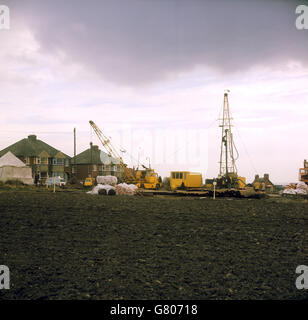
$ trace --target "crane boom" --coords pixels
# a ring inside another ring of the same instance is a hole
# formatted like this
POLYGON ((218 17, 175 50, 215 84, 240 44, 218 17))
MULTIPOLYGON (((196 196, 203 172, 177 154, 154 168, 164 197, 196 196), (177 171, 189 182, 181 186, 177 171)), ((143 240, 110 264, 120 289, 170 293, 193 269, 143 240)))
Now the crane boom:
POLYGON ((110 140, 91 119, 89 122, 103 146, 110 156, 115 157, 113 158, 118 158, 120 162, 120 166, 122 167, 124 175, 124 179, 128 182, 133 183, 136 179, 134 174, 132 170, 128 168, 126 164, 124 163, 122 158, 115 148, 113 146, 110 140))

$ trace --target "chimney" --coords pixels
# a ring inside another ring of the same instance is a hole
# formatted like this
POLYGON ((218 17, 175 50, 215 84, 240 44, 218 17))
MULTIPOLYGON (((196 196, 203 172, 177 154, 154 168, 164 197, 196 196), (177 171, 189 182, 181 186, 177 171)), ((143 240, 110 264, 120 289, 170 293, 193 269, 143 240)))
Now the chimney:
POLYGON ((97 151, 98 152, 99 151, 99 147, 96 145, 92 145, 93 151, 97 151))
POLYGON ((255 181, 258 181, 259 179, 259 175, 257 173, 255 176, 255 181))
POLYGON ((29 135, 28 138, 29 141, 34 142, 38 139, 37 138, 36 135, 29 135))
POLYGON ((268 182, 269 178, 269 174, 264 174, 264 180, 267 180, 268 182))

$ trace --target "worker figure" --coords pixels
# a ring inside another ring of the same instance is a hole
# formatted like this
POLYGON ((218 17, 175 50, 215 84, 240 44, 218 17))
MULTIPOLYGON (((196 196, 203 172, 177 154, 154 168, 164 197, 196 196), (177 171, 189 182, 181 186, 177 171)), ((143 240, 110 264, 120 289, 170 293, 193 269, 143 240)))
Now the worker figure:
POLYGON ((36 186, 38 186, 39 178, 39 174, 36 173, 35 176, 34 182, 36 186))
POLYGON ((232 181, 230 176, 227 176, 226 179, 226 184, 228 189, 230 189, 232 186, 232 181))

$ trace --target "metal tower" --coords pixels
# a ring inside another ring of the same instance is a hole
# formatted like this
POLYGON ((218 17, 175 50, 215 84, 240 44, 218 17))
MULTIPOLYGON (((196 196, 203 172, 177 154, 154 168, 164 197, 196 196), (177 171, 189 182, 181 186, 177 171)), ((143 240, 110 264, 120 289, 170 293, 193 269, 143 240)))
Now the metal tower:
MULTIPOLYGON (((237 174, 237 168, 235 163, 234 152, 234 148, 237 152, 233 142, 233 138, 231 128, 232 127, 231 122, 232 118, 230 116, 230 112, 228 99, 228 95, 229 89, 224 93, 223 116, 221 120, 221 124, 218 126, 222 128, 221 150, 220 155, 220 166, 219 177, 228 176, 232 175, 237 174)), ((238 153, 237 156, 238 158, 238 153)))

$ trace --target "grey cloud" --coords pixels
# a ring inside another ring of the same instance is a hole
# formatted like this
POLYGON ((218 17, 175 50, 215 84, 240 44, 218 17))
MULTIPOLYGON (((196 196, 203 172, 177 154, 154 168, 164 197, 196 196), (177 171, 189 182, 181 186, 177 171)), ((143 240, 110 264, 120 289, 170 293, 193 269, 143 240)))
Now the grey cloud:
POLYGON ((81 64, 100 75, 106 80, 119 84, 131 86, 157 82, 201 66, 222 74, 244 71, 256 65, 280 67, 290 60, 296 60, 306 65, 308 64, 308 30, 298 31, 295 27, 295 16, 296 1, 273 0, 189 0, 121 0, 92 0, 88 1, 74 0, 47 0, 41 1, 31 0, 25 1, 9 0, 12 14, 12 25, 17 18, 28 25, 34 34, 43 51, 52 54, 62 51, 73 61, 81 64))

